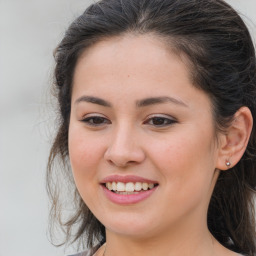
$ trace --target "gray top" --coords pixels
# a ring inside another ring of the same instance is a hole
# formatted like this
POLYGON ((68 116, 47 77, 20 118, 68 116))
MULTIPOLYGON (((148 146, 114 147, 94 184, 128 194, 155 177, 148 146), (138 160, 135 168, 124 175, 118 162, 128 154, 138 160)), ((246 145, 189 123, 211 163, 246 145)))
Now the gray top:
POLYGON ((79 254, 69 255, 67 256, 92 256, 93 254, 94 253, 90 250, 86 250, 86 251, 78 253, 79 254))
POLYGON ((90 249, 88 249, 82 252, 76 254, 68 255, 66 256, 93 256, 96 252, 101 246, 101 244, 99 244, 94 247, 90 249))
MULTIPOLYGON (((79 254, 69 255, 67 256, 93 256, 93 255, 95 252, 95 250, 91 251, 93 250, 86 250, 86 251, 78 253, 79 254)), ((241 254, 236 254, 239 256, 244 256, 241 254)))
POLYGON ((98 245, 90 249, 88 249, 82 252, 76 254, 68 255, 69 256, 93 256, 96 252, 101 246, 101 244, 98 245))

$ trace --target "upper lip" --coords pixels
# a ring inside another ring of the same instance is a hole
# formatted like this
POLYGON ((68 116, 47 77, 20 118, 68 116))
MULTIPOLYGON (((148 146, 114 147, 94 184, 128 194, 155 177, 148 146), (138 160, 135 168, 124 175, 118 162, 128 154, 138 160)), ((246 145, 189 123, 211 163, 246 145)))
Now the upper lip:
POLYGON ((155 181, 145 178, 139 176, 131 175, 124 175, 126 176, 118 175, 111 175, 106 177, 100 182, 100 183, 115 182, 121 182, 125 183, 132 182, 141 182, 157 184, 159 183, 155 181))

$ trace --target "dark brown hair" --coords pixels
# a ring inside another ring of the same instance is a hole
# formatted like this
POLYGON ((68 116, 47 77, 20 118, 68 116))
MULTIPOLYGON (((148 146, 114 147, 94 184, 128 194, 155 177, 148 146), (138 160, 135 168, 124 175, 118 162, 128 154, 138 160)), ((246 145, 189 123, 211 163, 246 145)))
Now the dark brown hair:
MULTIPOLYGON (((79 17, 72 23, 56 50, 55 55, 56 62, 54 87, 56 91, 59 105, 59 124, 58 131, 50 152, 47 175, 47 188, 52 203, 51 214, 52 220, 58 220, 66 234, 64 243, 71 242, 78 240, 87 242, 90 248, 95 242, 105 242, 105 228, 94 216, 84 203, 77 191, 73 181, 69 164, 68 137, 72 83, 74 70, 78 59, 82 52, 95 43, 108 37, 121 36, 127 33, 147 34, 152 33, 172 46, 176 52, 184 54, 189 59, 192 80, 194 85, 209 95, 212 101, 215 120, 217 130, 222 131, 228 126, 230 121, 238 109, 243 106, 247 106, 251 111, 255 124, 256 122, 256 69, 255 50, 249 32, 241 18, 228 4, 221 0, 103 0, 93 4, 79 17), (61 185, 59 178, 64 176, 65 189, 71 197, 69 205, 73 205, 73 214, 64 220, 62 216, 61 185), (59 168, 55 164, 59 159, 63 167, 59 168)), ((254 124, 251 136, 245 153, 239 163, 228 171, 221 173, 217 181, 210 203, 208 213, 208 228, 216 239, 226 247, 236 252, 251 256, 256 255, 254 202, 256 185, 256 129, 254 124)))

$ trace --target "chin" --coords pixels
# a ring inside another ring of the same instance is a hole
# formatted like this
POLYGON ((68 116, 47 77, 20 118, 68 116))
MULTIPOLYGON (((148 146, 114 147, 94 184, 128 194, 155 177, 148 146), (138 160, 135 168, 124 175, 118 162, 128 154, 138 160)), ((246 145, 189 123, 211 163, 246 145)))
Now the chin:
MULTIPOLYGON (((152 225, 152 221, 148 220, 144 218, 136 218, 126 217, 126 219, 123 215, 122 217, 117 217, 116 215, 116 217, 109 220, 109 221, 105 219, 102 223, 106 228, 107 231, 118 234, 118 235, 132 237, 137 239, 142 238, 144 238, 150 234, 152 235, 154 228, 152 225)), ((155 221, 154 223, 156 225, 157 225, 155 221)))

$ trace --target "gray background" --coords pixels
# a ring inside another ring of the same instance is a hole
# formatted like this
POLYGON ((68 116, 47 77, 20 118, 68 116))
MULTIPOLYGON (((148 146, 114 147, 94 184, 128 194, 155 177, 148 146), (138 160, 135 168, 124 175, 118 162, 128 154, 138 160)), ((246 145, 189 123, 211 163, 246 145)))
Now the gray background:
MULTIPOLYGON (((59 41, 71 20, 81 13, 93 0, 0 0, 0 256, 8 255, 13 256, 51 256, 64 255, 64 248, 54 248, 47 239, 47 225, 48 201, 45 189, 45 173, 47 158, 54 128, 53 123, 55 115, 50 94, 51 75, 54 64, 52 54, 53 50, 59 41)), ((256 0, 229 0, 228 2, 245 15, 245 19, 255 39, 256 10, 256 0)), ((73 248, 68 248, 66 252, 71 252, 73 248)))

